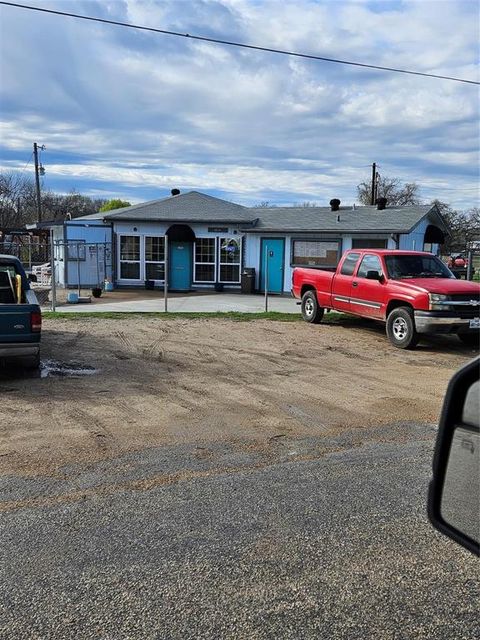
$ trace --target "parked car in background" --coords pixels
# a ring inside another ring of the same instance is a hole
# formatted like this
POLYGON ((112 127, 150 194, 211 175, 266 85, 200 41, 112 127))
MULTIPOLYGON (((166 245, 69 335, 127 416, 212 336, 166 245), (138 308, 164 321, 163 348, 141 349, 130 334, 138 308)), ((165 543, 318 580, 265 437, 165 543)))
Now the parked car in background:
POLYGON ((0 360, 16 360, 25 366, 31 368, 38 368, 40 364, 41 311, 35 294, 32 290, 24 269, 20 261, 16 257, 5 255, 0 255, 0 360))
POLYGON ((414 348, 422 334, 435 333, 457 334, 461 341, 470 346, 478 346, 480 339, 480 283, 458 280, 442 261, 430 253, 393 250, 350 250, 344 254, 336 270, 328 270, 320 268, 297 268, 293 271, 292 294, 301 301, 303 319, 310 323, 319 323, 326 311, 335 310, 385 322, 387 335, 395 347, 406 349, 414 348))
POLYGON ((462 254, 450 256, 447 263, 448 268, 451 270, 455 277, 460 279, 469 277, 472 278, 475 273, 475 270, 472 264, 470 271, 470 276, 468 276, 469 266, 469 259, 462 254))

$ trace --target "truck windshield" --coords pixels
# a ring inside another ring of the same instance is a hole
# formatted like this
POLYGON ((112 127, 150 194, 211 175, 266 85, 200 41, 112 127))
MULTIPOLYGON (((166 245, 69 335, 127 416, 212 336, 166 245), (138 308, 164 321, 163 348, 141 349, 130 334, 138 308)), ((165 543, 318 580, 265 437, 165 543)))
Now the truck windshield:
POLYGON ((406 254, 402 255, 386 256, 385 259, 388 275, 392 279, 419 278, 455 278, 451 271, 435 256, 412 255, 406 254))

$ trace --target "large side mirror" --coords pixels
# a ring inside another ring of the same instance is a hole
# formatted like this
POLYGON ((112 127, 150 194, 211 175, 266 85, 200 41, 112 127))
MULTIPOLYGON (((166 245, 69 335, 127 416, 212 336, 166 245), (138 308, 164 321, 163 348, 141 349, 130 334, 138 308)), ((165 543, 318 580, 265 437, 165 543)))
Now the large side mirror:
POLYGON ((449 384, 441 415, 433 462, 433 477, 430 484, 428 502, 428 515, 434 527, 477 555, 480 555, 480 389, 480 358, 476 358, 455 374, 449 384))
POLYGON ((381 281, 383 277, 378 270, 368 270, 366 274, 366 279, 373 280, 381 281))

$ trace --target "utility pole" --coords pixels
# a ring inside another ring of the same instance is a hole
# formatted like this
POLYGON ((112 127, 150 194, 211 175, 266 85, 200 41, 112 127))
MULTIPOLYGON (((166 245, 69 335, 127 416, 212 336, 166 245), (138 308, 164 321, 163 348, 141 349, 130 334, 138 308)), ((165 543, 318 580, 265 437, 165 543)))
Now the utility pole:
POLYGON ((370 203, 372 206, 375 205, 376 180, 376 164, 377 163, 373 162, 372 166, 372 170, 371 191, 371 201, 370 203))
POLYGON ((35 141, 33 144, 33 149, 35 165, 36 196, 37 200, 37 221, 40 223, 42 220, 41 196, 40 185, 40 172, 44 173, 43 167, 39 164, 38 149, 43 150, 45 149, 44 145, 38 146, 35 141))

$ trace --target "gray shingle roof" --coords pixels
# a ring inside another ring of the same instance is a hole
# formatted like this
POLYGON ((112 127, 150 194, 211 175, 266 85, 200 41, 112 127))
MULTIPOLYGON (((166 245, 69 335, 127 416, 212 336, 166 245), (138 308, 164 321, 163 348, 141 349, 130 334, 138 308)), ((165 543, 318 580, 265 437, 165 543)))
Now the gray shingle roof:
POLYGON ((376 232, 399 233, 409 232, 423 218, 432 210, 431 204, 405 207, 388 207, 380 212, 375 206, 347 207, 341 207, 339 211, 333 213, 329 207, 290 207, 260 208, 256 209, 258 221, 252 229, 246 229, 245 232, 332 232, 336 233, 353 232, 376 232))
POLYGON ((195 191, 191 191, 182 194, 148 202, 89 216, 85 216, 81 219, 91 218, 120 221, 124 220, 139 221, 145 220, 152 221, 199 222, 250 222, 257 217, 249 209, 238 204, 233 203, 195 191))
POLYGON ((74 220, 103 219, 110 221, 147 221, 191 223, 240 223, 247 233, 286 232, 336 233, 363 232, 406 233, 412 229, 430 212, 440 226, 445 227, 444 221, 432 205, 421 205, 402 207, 388 207, 380 212, 375 206, 341 207, 338 212, 332 212, 330 207, 293 207, 249 208, 195 191, 185 193, 106 212, 81 217, 74 220))

